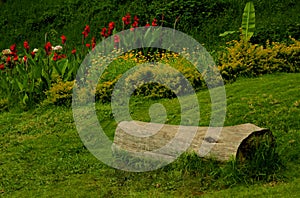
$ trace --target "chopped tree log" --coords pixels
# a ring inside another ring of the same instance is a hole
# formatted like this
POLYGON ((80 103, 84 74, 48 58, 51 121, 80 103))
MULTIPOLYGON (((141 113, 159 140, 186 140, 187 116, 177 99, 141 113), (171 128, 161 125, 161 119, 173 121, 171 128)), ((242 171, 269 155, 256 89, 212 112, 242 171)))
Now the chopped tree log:
POLYGON ((118 124, 115 134, 113 148, 118 150, 122 150, 136 155, 145 156, 152 158, 156 157, 161 159, 172 160, 185 151, 193 151, 201 157, 213 158, 220 161, 226 161, 235 158, 239 161, 251 160, 251 157, 261 145, 266 143, 273 148, 274 144, 274 138, 270 130, 262 128, 250 123, 233 126, 226 126, 222 128, 220 133, 213 133, 214 128, 210 126, 210 130, 209 136, 207 136, 209 127, 185 126, 151 123, 136 121, 123 121, 118 124))

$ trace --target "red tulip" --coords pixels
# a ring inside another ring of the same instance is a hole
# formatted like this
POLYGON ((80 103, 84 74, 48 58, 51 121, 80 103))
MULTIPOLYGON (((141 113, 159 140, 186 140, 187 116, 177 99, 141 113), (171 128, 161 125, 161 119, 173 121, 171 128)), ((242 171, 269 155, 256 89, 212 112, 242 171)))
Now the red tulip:
POLYGON ((92 49, 93 51, 96 45, 96 40, 94 36, 92 39, 92 49))
POLYGON ((130 19, 131 17, 129 13, 127 13, 126 16, 123 17, 122 20, 125 25, 129 25, 130 23, 130 19))
POLYGON ((106 28, 104 27, 103 26, 101 33, 102 36, 106 38, 107 36, 106 32, 106 28))
POLYGON ((157 19, 155 17, 152 22, 152 26, 157 26, 157 19))
POLYGON ((6 60, 7 64, 11 62, 11 57, 9 55, 6 60))
POLYGON ((88 42, 86 45, 87 48, 90 48, 90 44, 88 42))
POLYGON ((53 61, 57 61, 58 59, 58 55, 59 54, 55 53, 54 52, 53 61))
POLYGON ((60 55, 58 55, 58 59, 61 59, 66 58, 66 55, 64 54, 60 55))
POLYGON ((115 28, 115 23, 114 22, 110 22, 109 25, 109 29, 112 30, 115 28))
POLYGON ((24 62, 27 62, 27 56, 24 56, 23 59, 24 62))
POLYGON ((32 58, 36 57, 35 56, 35 52, 33 50, 31 53, 32 58))
POLYGON ((14 54, 14 59, 12 60, 17 61, 18 61, 18 55, 16 54, 14 54))
POLYGON ((83 32, 81 33, 85 36, 83 37, 86 38, 90 32, 90 28, 89 25, 86 25, 83 32))
POLYGON ((62 44, 66 44, 65 43, 67 39, 65 35, 63 35, 61 36, 62 44))
POLYGON ((11 54, 16 54, 17 52, 16 48, 16 44, 14 44, 10 46, 11 54))
POLYGON ((145 26, 146 28, 150 26, 151 25, 147 22, 145 26))
POLYGON ((0 70, 4 70, 5 66, 4 68, 4 64, 0 64, 0 70))
POLYGON ((52 48, 52 46, 50 42, 48 42, 44 45, 46 46, 44 47, 47 55, 50 55, 52 48))
POLYGON ((83 30, 86 31, 88 33, 90 33, 90 29, 89 25, 86 25, 85 29, 83 30))
POLYGON ((139 22, 135 21, 134 22, 132 25, 133 29, 134 28, 138 27, 138 23, 139 22))
POLYGON ((125 23, 127 19, 125 15, 123 18, 122 16, 122 20, 124 24, 125 24, 125 23))
POLYGON ((106 36, 106 37, 110 36, 112 34, 112 30, 110 29, 109 28, 106 36))
POLYGON ((74 54, 76 54, 76 49, 74 48, 71 53, 74 54))
POLYGON ((26 49, 27 53, 28 52, 30 47, 28 41, 25 40, 23 44, 25 49, 26 49))
POLYGON ((139 18, 136 16, 134 16, 134 21, 139 22, 139 18))
POLYGON ((84 38, 88 37, 88 33, 84 31, 82 33, 84 36, 84 38))

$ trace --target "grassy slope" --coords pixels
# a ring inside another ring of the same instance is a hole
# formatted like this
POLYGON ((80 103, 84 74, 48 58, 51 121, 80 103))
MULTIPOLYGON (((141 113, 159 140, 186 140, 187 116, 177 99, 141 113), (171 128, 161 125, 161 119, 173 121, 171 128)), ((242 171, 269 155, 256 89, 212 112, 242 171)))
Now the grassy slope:
MULTIPOLYGON (((242 181, 232 175, 233 172, 228 171, 224 165, 209 161, 187 160, 183 162, 175 162, 166 168, 146 173, 130 173, 110 168, 100 162, 85 149, 76 131, 73 121, 72 110, 60 107, 42 108, 29 112, 22 112, 0 113, 0 195, 15 196, 36 196, 51 197, 56 196, 60 197, 71 196, 114 196, 118 197, 127 195, 151 197, 156 196, 188 196, 204 194, 211 197, 218 196, 229 196, 233 195, 241 197, 254 195, 267 196, 299 196, 299 182, 300 176, 299 172, 300 152, 299 134, 300 128, 299 122, 300 116, 300 91, 299 82, 300 74, 276 74, 253 79, 241 79, 234 83, 226 86, 228 107, 225 125, 232 125, 250 122, 262 127, 269 127, 277 138, 278 150, 287 167, 275 175, 275 181, 268 183, 252 182, 248 180, 242 181), (196 165, 194 169, 186 170, 191 165, 196 165)), ((132 101, 131 105, 133 117, 142 120, 149 120, 145 115, 149 106, 154 103, 161 102, 166 106, 168 114, 168 123, 176 124, 180 120, 176 100, 169 101, 165 100, 157 101, 141 100, 137 98, 132 101)), ((111 136, 115 126, 109 105, 97 105, 99 118, 105 131, 111 136)), ((202 91, 198 93, 201 110, 201 126, 209 123, 209 96, 207 91, 202 91)))

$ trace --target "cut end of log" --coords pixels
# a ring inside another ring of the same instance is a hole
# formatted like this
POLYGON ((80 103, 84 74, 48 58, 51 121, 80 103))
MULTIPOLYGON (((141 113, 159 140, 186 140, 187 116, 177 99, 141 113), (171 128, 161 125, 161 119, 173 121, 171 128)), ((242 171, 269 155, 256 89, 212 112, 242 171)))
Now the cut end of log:
POLYGON ((243 140, 238 148, 236 156, 236 160, 241 163, 243 163, 246 161, 252 160, 253 159, 255 154, 259 152, 265 152, 267 148, 267 150, 274 149, 275 147, 275 138, 270 130, 266 129, 262 129, 257 131, 253 131, 248 137, 243 140))

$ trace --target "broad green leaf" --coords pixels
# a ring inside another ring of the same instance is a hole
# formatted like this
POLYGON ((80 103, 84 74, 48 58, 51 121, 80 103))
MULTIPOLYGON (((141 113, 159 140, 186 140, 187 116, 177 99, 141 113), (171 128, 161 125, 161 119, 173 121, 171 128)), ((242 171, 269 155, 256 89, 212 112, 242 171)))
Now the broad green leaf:
POLYGON ((61 73, 61 77, 63 78, 66 70, 68 66, 68 59, 64 59, 66 60, 62 68, 61 73))
POLYGON ((54 64, 55 70, 56 71, 58 75, 62 76, 62 73, 59 62, 58 62, 54 64))
POLYGON ((225 32, 220 34, 219 36, 223 37, 224 36, 231 34, 237 33, 239 31, 227 31, 225 32))
POLYGON ((254 7, 253 2, 247 2, 245 7, 242 19, 242 34, 245 41, 247 41, 253 36, 255 28, 255 11, 254 7))

